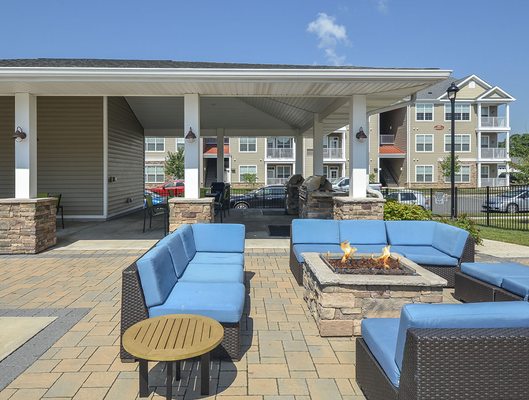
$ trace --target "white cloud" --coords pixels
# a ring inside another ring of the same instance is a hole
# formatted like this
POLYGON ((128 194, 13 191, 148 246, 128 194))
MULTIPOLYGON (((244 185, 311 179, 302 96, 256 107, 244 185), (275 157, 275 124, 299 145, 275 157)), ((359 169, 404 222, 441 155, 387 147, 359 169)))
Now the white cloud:
POLYGON ((388 1, 390 0, 376 0, 377 6, 378 11, 379 11, 384 14, 386 14, 389 12, 388 5, 388 1))
POLYGON ((313 33, 318 37, 318 48, 323 49, 326 57, 328 61, 335 65, 340 65, 345 62, 346 56, 337 54, 337 47, 341 44, 348 44, 349 42, 345 26, 337 24, 335 21, 335 17, 327 15, 326 13, 319 13, 317 18, 309 23, 307 29, 308 32, 313 33))

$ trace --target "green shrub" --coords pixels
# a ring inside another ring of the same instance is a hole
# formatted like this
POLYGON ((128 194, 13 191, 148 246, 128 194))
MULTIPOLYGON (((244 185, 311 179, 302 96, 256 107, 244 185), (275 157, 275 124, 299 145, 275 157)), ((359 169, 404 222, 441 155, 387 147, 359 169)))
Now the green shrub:
POLYGON ((480 230, 477 226, 474 220, 470 218, 465 214, 461 214, 454 220, 444 217, 436 217, 435 220, 441 222, 455 226, 468 231, 470 235, 474 238, 476 244, 482 244, 482 239, 480 230))
POLYGON ((432 220, 432 213, 428 210, 426 210, 421 207, 417 205, 406 204, 400 203, 394 200, 389 200, 385 203, 384 212, 384 220, 432 220))

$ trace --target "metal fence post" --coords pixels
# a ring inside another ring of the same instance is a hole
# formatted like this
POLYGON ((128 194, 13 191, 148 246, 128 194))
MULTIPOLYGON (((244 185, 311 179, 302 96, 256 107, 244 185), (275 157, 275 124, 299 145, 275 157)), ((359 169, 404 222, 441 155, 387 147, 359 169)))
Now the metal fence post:
POLYGON ((454 213, 454 218, 457 218, 458 216, 458 208, 459 196, 458 189, 457 185, 454 189, 455 194, 454 198, 455 202, 454 213))
POLYGON ((489 204, 490 198, 490 188, 488 185, 486 188, 486 225, 489 226, 490 226, 490 202, 489 204))
POLYGON ((434 212, 433 211, 433 188, 431 188, 429 189, 430 199, 430 211, 434 212))

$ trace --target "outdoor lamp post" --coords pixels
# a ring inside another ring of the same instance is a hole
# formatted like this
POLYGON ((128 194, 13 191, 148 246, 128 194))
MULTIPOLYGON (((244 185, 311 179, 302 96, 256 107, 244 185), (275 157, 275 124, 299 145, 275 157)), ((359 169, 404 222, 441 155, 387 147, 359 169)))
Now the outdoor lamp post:
POLYGON ((448 87, 447 92, 447 96, 451 103, 451 150, 451 167, 450 179, 451 189, 451 219, 455 219, 456 213, 455 185, 455 102, 457 93, 459 90, 458 86, 454 82, 448 87))

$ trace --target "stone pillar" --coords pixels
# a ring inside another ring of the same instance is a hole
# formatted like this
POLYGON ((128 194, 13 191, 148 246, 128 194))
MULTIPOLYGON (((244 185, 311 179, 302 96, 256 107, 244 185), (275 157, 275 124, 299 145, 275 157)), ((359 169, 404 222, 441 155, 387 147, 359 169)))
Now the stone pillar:
POLYGON ((181 224, 206 223, 214 223, 214 198, 211 197, 195 199, 181 198, 176 197, 169 200, 169 232, 176 230, 181 224))
POLYGON ((24 199, 0 199, 0 254, 33 254, 38 253, 56 244, 56 199, 52 198, 24 199))
POLYGON ((384 220, 384 205, 387 200, 376 198, 364 198, 342 197, 334 197, 333 219, 338 220, 384 220))

